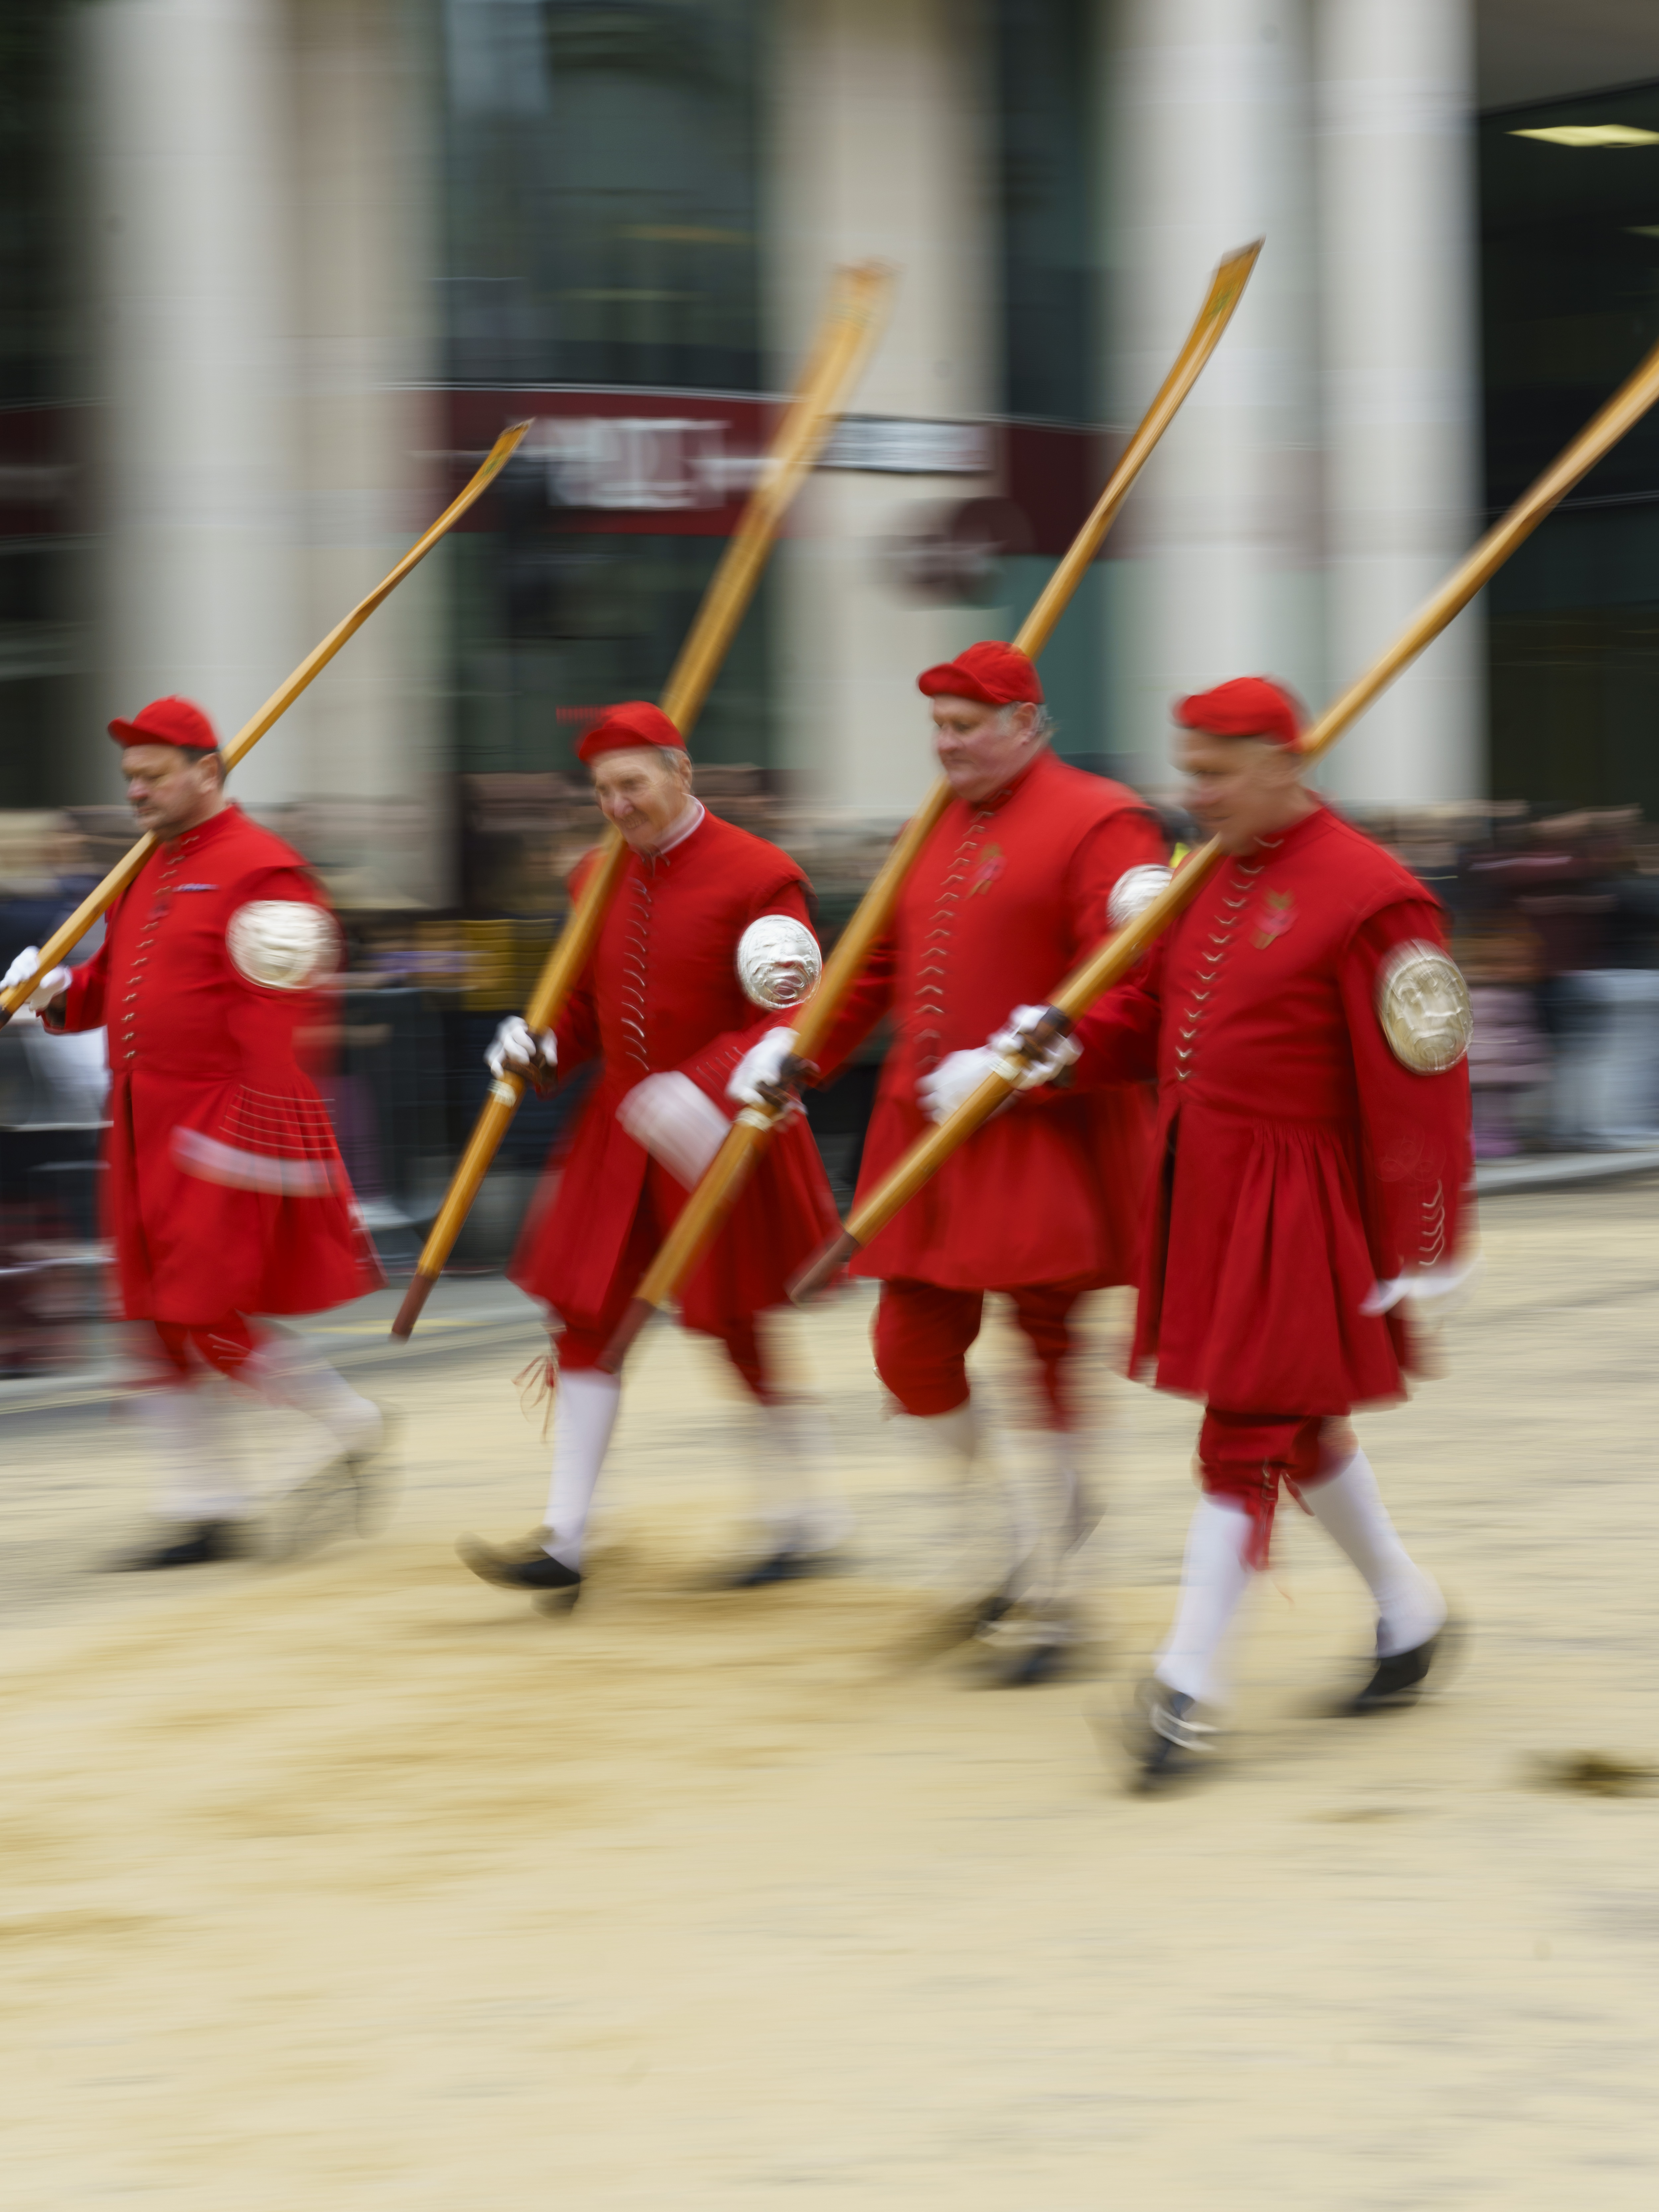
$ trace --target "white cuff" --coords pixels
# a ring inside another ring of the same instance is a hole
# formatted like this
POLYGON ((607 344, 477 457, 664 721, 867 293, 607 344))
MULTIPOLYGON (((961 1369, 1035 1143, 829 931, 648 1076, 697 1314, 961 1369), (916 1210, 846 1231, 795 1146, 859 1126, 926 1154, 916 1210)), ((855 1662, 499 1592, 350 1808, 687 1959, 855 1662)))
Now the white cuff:
POLYGON ((717 1106, 684 1074, 676 1072, 649 1076, 625 1094, 617 1109, 617 1119, 624 1131, 666 1168, 687 1189, 695 1186, 719 1152, 731 1125, 717 1106))

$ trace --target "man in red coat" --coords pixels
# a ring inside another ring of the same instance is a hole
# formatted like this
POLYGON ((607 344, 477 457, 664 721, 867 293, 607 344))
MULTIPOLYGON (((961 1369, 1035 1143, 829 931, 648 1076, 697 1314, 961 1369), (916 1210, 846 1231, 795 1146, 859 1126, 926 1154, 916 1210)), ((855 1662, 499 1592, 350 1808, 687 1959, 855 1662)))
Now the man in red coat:
MULTIPOLYGON (((921 1133, 974 1090, 999 1054, 994 1036, 1025 1002, 1051 989, 1081 955, 1168 878, 1158 823, 1131 790, 1061 763, 1050 749, 1040 681, 1028 656, 994 641, 976 644, 918 679, 932 706, 935 751, 953 796, 906 880, 891 928, 849 999, 823 1056, 827 1075, 884 1014, 895 1026, 862 1158, 860 1193, 877 1183, 921 1133)), ((1070 1632, 1059 1589, 1064 1559, 1092 1522, 1083 1498, 1069 1316, 1085 1291, 1133 1280, 1150 1114, 1146 1099, 1127 1090, 1079 1097, 1043 1078, 1063 1072, 1062 1052, 1006 1112, 979 1131, 860 1255, 854 1270, 883 1281, 873 1337, 878 1372, 902 1410, 934 1431, 964 1485, 993 1449, 972 1405, 964 1359, 979 1331, 987 1291, 1006 1294, 1035 1356, 1043 1424, 1044 1480, 1030 1498, 1009 1490, 1003 1553, 973 1620, 1014 1649, 1010 1680, 1036 1680, 1052 1670, 1070 1632)), ((765 1038, 740 1073, 732 1095, 750 1099, 775 1074, 793 1035, 783 1029, 765 1038)))
MULTIPOLYGON (((488 1059, 494 1073, 509 1066, 544 1085, 597 1060, 597 1079, 581 1111, 568 1158, 550 1170, 513 1263, 512 1279, 550 1306, 557 1322, 555 1454, 544 1525, 522 1553, 502 1553, 468 1539, 461 1556, 483 1578, 525 1590, 576 1592, 590 1505, 619 1407, 620 1382, 597 1364, 656 1251, 730 1126, 725 1086, 762 1020, 811 991, 820 965, 799 867, 779 848, 708 814, 691 793, 691 764, 678 729, 654 705, 634 701, 609 709, 577 748, 592 771, 600 808, 631 848, 589 963, 555 1029, 537 1037, 516 1015, 503 1023, 488 1059)), ((769 1148, 716 1245, 684 1285, 681 1313, 688 1328, 716 1337, 763 1413, 769 1483, 765 1556, 738 1579, 744 1586, 789 1578, 820 1565, 839 1537, 839 1516, 816 1490, 817 1448, 805 1407, 780 1388, 757 1323, 787 1300, 787 1283, 836 1225, 833 1201, 809 1130, 799 1116, 769 1148)))
MULTIPOLYGON (((295 1058, 295 1030, 317 1015, 313 988, 337 964, 336 925, 299 855, 246 817, 226 795, 217 742, 207 716, 187 701, 170 696, 112 725, 137 823, 159 843, 110 912, 102 945, 85 964, 43 976, 29 1001, 52 1030, 107 1030, 111 1082, 104 1198, 125 1315, 149 1323, 159 1380, 138 1401, 169 1468, 162 1538, 131 1564, 149 1568, 193 1564, 232 1556, 252 1502, 230 1473, 204 1371, 211 1369, 323 1424, 330 1451, 360 1469, 382 1441, 380 1413, 289 1335, 255 1336, 248 1316, 310 1313, 362 1295, 381 1282, 320 1098, 295 1058)), ((6 981, 33 975, 38 956, 27 948, 6 981)))
POLYGON ((1190 1765, 1209 1740, 1223 1686, 1218 1656, 1233 1613, 1265 1556, 1281 1481, 1327 1529, 1365 1579, 1378 1611, 1375 1665, 1352 1711, 1410 1701, 1429 1670, 1447 1614, 1443 1598, 1400 1544, 1346 1417, 1355 1407, 1398 1400, 1411 1364, 1410 1316, 1458 1281, 1470 1170, 1468 994, 1446 952, 1443 910, 1408 871, 1304 788, 1296 705, 1277 685, 1246 678, 1181 702, 1176 711, 1194 813, 1228 855, 1134 977, 1077 1024, 1079 1085, 1158 1079, 1159 1109, 1133 1360, 1156 1368, 1157 1387, 1202 1398, 1202 1494, 1191 1526, 1177 1621, 1143 1695, 1135 1747, 1149 1779, 1190 1765))

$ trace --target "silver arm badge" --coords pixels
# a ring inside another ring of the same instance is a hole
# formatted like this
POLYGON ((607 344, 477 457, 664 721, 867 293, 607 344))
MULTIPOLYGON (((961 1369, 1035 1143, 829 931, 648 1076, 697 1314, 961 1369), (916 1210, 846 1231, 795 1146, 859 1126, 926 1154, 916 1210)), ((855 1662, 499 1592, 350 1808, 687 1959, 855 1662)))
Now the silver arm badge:
POLYGON ((263 988, 286 990, 303 989, 337 966, 339 943, 333 919, 324 908, 305 902, 285 900, 253 901, 237 909, 228 927, 228 945, 234 965, 246 980, 263 988))
POLYGON ((1107 920, 1109 928, 1119 931, 1132 923, 1172 880, 1170 869, 1160 864, 1143 864, 1127 869, 1117 880, 1108 896, 1107 920))
POLYGON ((768 915, 758 918, 744 930, 737 947, 736 969, 744 994, 751 1003, 772 1011, 796 1006, 811 995, 821 977, 823 963, 820 950, 811 932, 801 922, 785 915, 768 915))
POLYGON ((1441 1073, 1455 1066, 1466 1055, 1474 1027, 1474 1012, 1466 983, 1455 963, 1436 946, 1418 940, 1401 945, 1388 956, 1377 975, 1376 1002, 1378 1020, 1391 1050, 1402 1065, 1417 1073, 1441 1073))

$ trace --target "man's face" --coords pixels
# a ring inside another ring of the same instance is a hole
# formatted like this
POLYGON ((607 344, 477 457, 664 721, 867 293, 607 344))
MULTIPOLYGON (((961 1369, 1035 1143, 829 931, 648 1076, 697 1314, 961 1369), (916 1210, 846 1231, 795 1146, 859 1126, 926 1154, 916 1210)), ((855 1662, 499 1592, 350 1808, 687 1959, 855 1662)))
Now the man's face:
POLYGON ((937 697, 932 702, 935 750, 942 771, 954 794, 970 803, 988 799, 1007 784, 1031 760, 1039 745, 1036 708, 1027 702, 1001 708, 948 695, 937 697))
POLYGON ((1261 837, 1275 836, 1306 812, 1312 803, 1300 784, 1300 757, 1291 749, 1261 738, 1218 737, 1196 730, 1177 731, 1176 761, 1186 781, 1183 801, 1202 829, 1230 853, 1247 853, 1261 837))
POLYGON ((128 800, 141 829, 163 840, 176 836, 217 811, 222 799, 222 784, 215 757, 181 747, 159 743, 139 743, 124 747, 121 763, 128 800))
POLYGON ((684 810, 690 790, 689 765, 686 755, 652 745, 602 754, 592 768, 593 786, 602 811, 635 851, 644 854, 654 850, 684 810))

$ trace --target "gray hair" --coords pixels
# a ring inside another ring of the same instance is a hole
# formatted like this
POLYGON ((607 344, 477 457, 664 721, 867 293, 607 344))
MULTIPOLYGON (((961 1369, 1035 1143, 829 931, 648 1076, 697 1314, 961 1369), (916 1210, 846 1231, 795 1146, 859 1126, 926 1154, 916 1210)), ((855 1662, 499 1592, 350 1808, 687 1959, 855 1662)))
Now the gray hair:
POLYGON ((1034 740, 1038 744, 1051 742, 1055 733, 1056 726, 1048 706, 1035 702, 1011 702, 999 710, 999 718, 1006 726, 1008 717, 1022 704, 1031 703, 1034 719, 1032 727, 1034 740))

